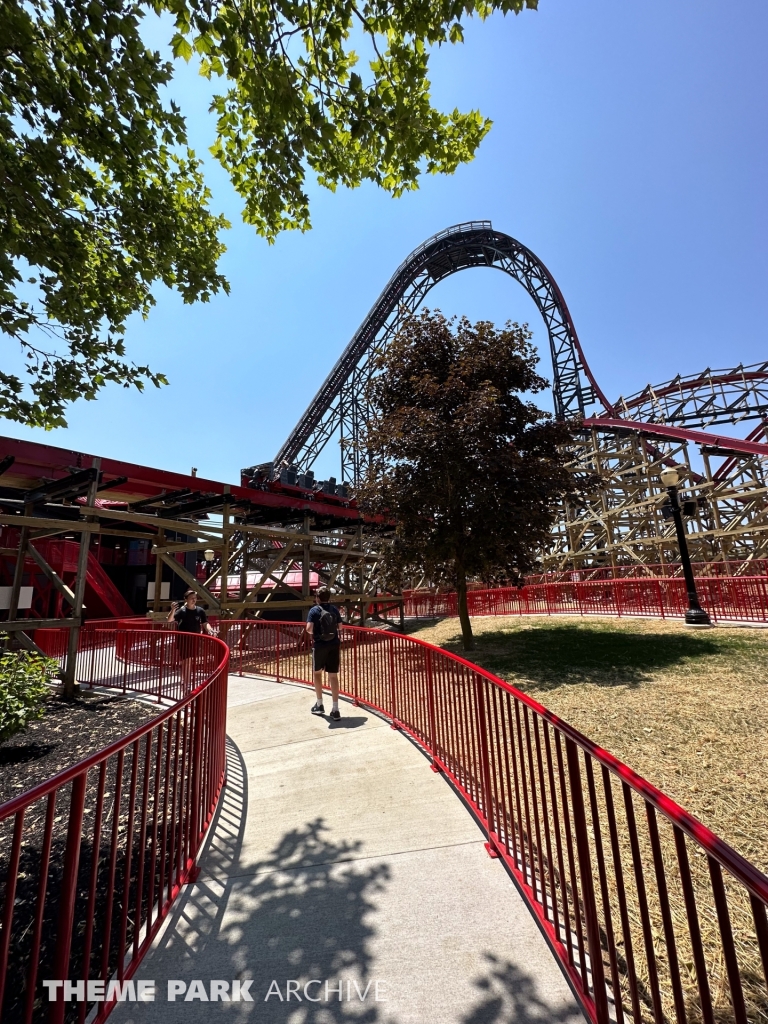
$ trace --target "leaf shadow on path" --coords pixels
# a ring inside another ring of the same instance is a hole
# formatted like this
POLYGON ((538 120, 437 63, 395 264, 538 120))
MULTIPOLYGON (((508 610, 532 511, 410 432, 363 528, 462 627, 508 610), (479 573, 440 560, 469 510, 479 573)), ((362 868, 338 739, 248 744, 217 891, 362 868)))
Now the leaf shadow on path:
POLYGON ((517 965, 507 960, 503 960, 487 952, 485 958, 488 967, 486 972, 474 980, 474 985, 480 994, 477 1005, 461 1018, 461 1024, 583 1024, 586 1018, 570 1003, 559 1008, 553 1007, 551 1002, 542 999, 532 978, 517 965))
POLYGON ((262 1024, 333 1024, 353 1021, 357 1024, 391 1024, 384 1002, 377 1001, 371 943, 375 936, 376 896, 384 891, 391 872, 387 864, 355 861, 363 846, 360 840, 332 840, 321 817, 287 830, 266 856, 243 872, 241 861, 247 810, 254 816, 270 814, 268 807, 249 797, 247 771, 238 747, 227 740, 228 780, 201 859, 201 874, 197 884, 187 886, 171 912, 171 920, 136 976, 156 980, 156 1003, 118 1005, 112 1018, 115 1024, 156 1021, 160 1009, 163 1022, 256 1019, 262 1024), (207 993, 211 979, 251 981, 248 991, 254 1001, 167 1000, 167 980, 203 981, 207 993), (304 987, 315 978, 322 983, 315 986, 304 987))
MULTIPOLYGON (((333 839, 321 817, 286 830, 265 857, 242 870, 247 809, 252 820, 271 811, 249 788, 246 767, 236 746, 228 741, 228 781, 201 860, 201 876, 196 884, 187 886, 171 912, 171 919, 136 976, 156 980, 156 1003, 117 1005, 111 1024, 188 1024, 207 1024, 212 1019, 287 1024, 414 1024, 409 989, 423 982, 430 989, 434 967, 431 953, 418 963, 404 962, 396 977, 381 977, 375 950, 383 932, 379 920, 390 888, 391 868, 384 859, 360 859, 363 846, 361 839, 333 839), (190 982, 200 978, 208 989, 211 979, 250 981, 251 1002, 166 1001, 168 979, 190 982), (376 980, 386 986, 381 1001, 376 1000, 376 980), (308 999, 304 987, 315 978, 321 984, 308 987, 308 999)), ((503 1010, 513 1000, 519 1022, 551 1020, 556 1024, 576 1024, 582 1020, 569 1005, 569 1013, 552 1017, 552 1008, 537 992, 537 981, 521 966, 505 965, 486 954, 491 969, 487 979, 474 982, 484 1001, 463 1017, 466 1003, 420 1024, 499 1024, 508 1018, 492 1015, 499 984, 509 989, 499 1005, 503 1010)), ((430 934, 423 934, 424 945, 430 946, 430 934)))

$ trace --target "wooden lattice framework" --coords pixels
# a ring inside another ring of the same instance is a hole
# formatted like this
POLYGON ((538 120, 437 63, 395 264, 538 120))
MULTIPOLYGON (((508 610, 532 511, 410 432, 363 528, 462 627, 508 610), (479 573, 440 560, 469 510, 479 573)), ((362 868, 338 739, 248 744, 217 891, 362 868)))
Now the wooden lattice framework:
POLYGON ((154 593, 145 610, 151 618, 166 619, 173 601, 163 595, 163 582, 170 574, 181 581, 179 589, 193 589, 209 612, 218 618, 303 617, 314 602, 313 589, 324 583, 333 588, 335 601, 345 607, 347 622, 364 624, 372 619, 402 624, 402 598, 380 593, 379 566, 389 539, 382 523, 365 529, 352 499, 270 483, 261 489, 227 484, 0 437, 0 531, 14 543, 0 548, 0 556, 13 558, 10 604, 0 632, 12 633, 20 644, 35 651, 34 630, 41 628, 68 628, 71 640, 66 672, 72 680, 79 630, 89 616, 84 602, 90 551, 103 538, 144 541, 154 565, 154 593), (67 613, 50 618, 20 611, 20 595, 31 566, 45 578, 67 613), (78 544, 77 571, 69 585, 43 556, 38 542, 59 537, 78 544))
POLYGON ((696 509, 686 521, 689 548, 693 561, 731 563, 744 567, 749 561, 768 557, 768 485, 766 479, 767 450, 760 452, 760 443, 750 445, 755 451, 728 450, 729 439, 712 436, 713 443, 695 443, 686 431, 679 431, 680 437, 652 435, 628 422, 626 427, 608 430, 589 425, 577 433, 568 464, 581 485, 578 498, 565 506, 553 532, 551 549, 543 554, 543 568, 554 571, 633 565, 660 565, 680 561, 673 522, 664 515, 667 492, 658 479, 662 467, 675 464, 681 473, 681 489, 685 497, 696 500, 696 509))

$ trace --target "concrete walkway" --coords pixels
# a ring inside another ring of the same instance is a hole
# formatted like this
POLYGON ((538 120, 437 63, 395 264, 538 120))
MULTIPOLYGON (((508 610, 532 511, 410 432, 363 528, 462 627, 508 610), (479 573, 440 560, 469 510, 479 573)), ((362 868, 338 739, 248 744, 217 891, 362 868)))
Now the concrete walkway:
POLYGON ((309 715, 314 695, 306 688, 250 677, 230 677, 229 780, 202 859, 199 881, 185 889, 136 977, 156 981, 156 1003, 118 1005, 112 1016, 113 1024, 247 1019, 260 1024, 513 1024, 583 1024, 583 1016, 550 951, 501 863, 487 857, 478 825, 444 778, 431 772, 421 751, 377 716, 343 702, 341 723, 309 715), (167 1001, 168 979, 184 981, 190 996, 192 980, 201 979, 209 996, 211 980, 247 982, 252 1002, 167 1001))

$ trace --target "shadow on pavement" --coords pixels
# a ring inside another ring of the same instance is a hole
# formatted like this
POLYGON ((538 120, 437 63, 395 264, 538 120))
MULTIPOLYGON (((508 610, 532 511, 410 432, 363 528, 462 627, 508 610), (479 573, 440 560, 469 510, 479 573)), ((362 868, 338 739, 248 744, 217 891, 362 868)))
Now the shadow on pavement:
MULTIPOLYGON (((374 896, 384 890, 390 873, 387 864, 349 863, 362 847, 361 841, 332 841, 321 817, 287 831, 265 859, 246 875, 227 877, 228 866, 238 862, 243 841, 246 808, 251 815, 270 813, 254 793, 249 794, 246 770, 236 746, 228 740, 228 783, 206 853, 215 853, 215 877, 206 873, 206 858, 199 881, 180 897, 170 926, 164 932, 150 960, 144 964, 140 975, 155 979, 157 987, 155 1006, 127 1007, 127 1018, 119 1007, 117 1021, 158 1019, 158 1008, 164 1021, 201 1021, 224 1014, 229 1021, 249 1017, 265 1024, 300 1021, 304 1024, 329 1024, 345 1021, 373 1024, 394 1021, 385 1011, 383 980, 374 978, 370 944, 376 934, 374 896), (167 979, 185 981, 188 992, 193 979, 201 979, 209 996, 211 979, 251 981, 248 991, 254 1002, 212 1002, 178 996, 175 1002, 166 1002, 167 979), (381 980, 380 1000, 376 1001, 376 980, 381 980)), ((324 784, 308 775, 307 786, 324 784)))
MULTIPOLYGON (((388 863, 352 859, 362 851, 361 840, 332 840, 321 816, 286 831, 274 848, 246 875, 228 875, 240 861, 247 812, 252 817, 271 813, 251 784, 250 794, 245 764, 236 745, 228 740, 228 781, 210 833, 198 883, 188 886, 172 911, 171 920, 137 976, 156 980, 155 1003, 118 1005, 112 1018, 113 1024, 207 1022, 212 1018, 273 1024, 425 1024, 407 1008, 418 1001, 419 986, 432 981, 431 936, 424 934, 425 954, 416 964, 387 949, 389 964, 398 963, 397 977, 377 975, 375 948, 380 898, 387 892, 391 874, 388 863), (252 1001, 210 1001, 212 980, 226 982, 229 993, 235 980, 245 987, 252 1001), (185 991, 173 1001, 167 1001, 168 980, 183 982, 185 991)), ((460 1005, 439 1016, 439 1024, 525 1024, 548 1021, 554 1024, 584 1024, 573 1008, 560 1014, 538 998, 534 979, 521 969, 487 954, 488 973, 473 983, 482 1000, 470 1012, 460 1005)), ((321 786, 329 783, 307 772, 306 786, 321 786)))
POLYGON ((366 724, 368 717, 364 716, 344 716, 338 721, 329 721, 329 729, 351 729, 358 728, 366 724))
POLYGON ((518 966, 508 961, 504 961, 487 952, 485 958, 488 964, 488 971, 473 982, 481 995, 476 1006, 461 1018, 461 1024, 572 1024, 583 1023, 584 1017, 571 1006, 556 1009, 539 998, 534 980, 518 966))

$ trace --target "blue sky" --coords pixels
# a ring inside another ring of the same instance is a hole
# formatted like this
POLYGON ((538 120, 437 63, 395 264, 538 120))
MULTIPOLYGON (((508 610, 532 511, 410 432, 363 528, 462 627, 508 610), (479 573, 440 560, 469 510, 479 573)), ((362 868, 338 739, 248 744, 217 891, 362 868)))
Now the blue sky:
MULTIPOLYGON (((149 321, 131 320, 127 333, 129 357, 168 374, 171 386, 142 395, 110 386, 96 402, 76 404, 69 413, 70 428, 46 433, 3 422, 4 434, 185 472, 194 464, 202 476, 238 481, 240 467, 272 458, 396 267, 424 238, 455 222, 484 218, 530 247, 548 266, 565 294, 588 360, 609 398, 683 373, 768 359, 765 305, 768 264, 768 60, 768 4, 763 0, 651 0, 633 4, 604 0, 540 0, 540 11, 468 24, 465 45, 441 49, 432 60, 433 98, 441 109, 477 107, 495 122, 476 159, 451 177, 424 177, 421 190, 395 201, 372 186, 332 194, 311 184, 313 231, 286 234, 270 247, 239 221, 239 202, 221 169, 208 158, 213 205, 233 221, 222 266, 232 293, 190 308, 161 290, 149 321)), ((531 300, 517 284, 498 272, 475 270, 455 275, 435 288, 426 304, 476 319, 529 321, 542 354, 542 372, 549 377, 546 333, 531 300)), ((182 65, 170 91, 187 115, 192 143, 202 155, 213 138, 207 108, 208 84, 182 65)), ((330 454, 317 468, 334 471, 330 454)))

